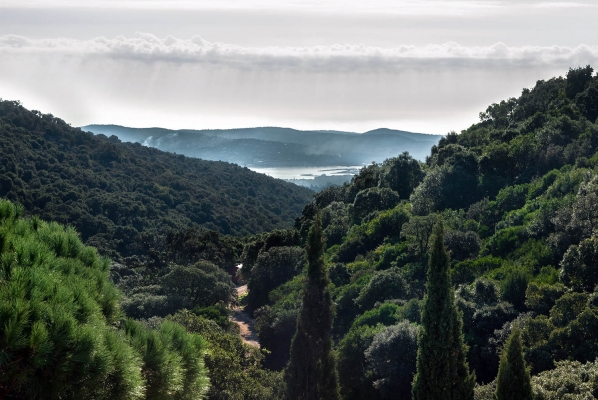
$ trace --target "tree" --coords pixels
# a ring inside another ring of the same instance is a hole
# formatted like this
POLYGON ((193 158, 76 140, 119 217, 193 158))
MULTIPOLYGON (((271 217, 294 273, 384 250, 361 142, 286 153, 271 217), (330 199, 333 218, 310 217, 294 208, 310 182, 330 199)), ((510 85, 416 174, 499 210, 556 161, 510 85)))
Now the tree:
POLYGON ((291 344, 290 357, 289 363, 284 372, 284 379, 287 385, 287 395, 289 399, 315 400, 320 399, 340 399, 340 394, 336 364, 332 350, 331 332, 333 320, 332 302, 329 290, 329 278, 323 258, 324 243, 322 238, 321 217, 318 212, 309 233, 306 248, 308 263, 307 278, 303 292, 302 306, 297 321, 297 328, 291 344))
POLYGON ((418 254, 422 262, 425 260, 431 233, 432 233, 437 216, 433 214, 429 215, 423 216, 412 216, 408 222, 404 223, 401 232, 401 236, 406 238, 415 245, 418 254))
POLYGON ((589 64, 585 67, 581 67, 574 69, 570 68, 567 74, 567 79, 565 89, 565 93, 568 98, 573 99, 586 88, 592 79, 593 69, 589 64))
POLYGON ((494 400, 532 400, 533 398, 529 371, 526 367, 522 352, 521 332, 518 326, 514 326, 512 332, 507 341, 501 354, 497 382, 496 391, 494 395, 494 400))
POLYGON ((376 379, 372 385, 376 388, 384 399, 404 398, 409 399, 411 394, 410 386, 415 372, 417 349, 417 333, 418 329, 416 325, 410 324, 408 320, 404 320, 398 324, 388 327, 377 333, 369 347, 365 352, 365 356, 376 379))
POLYGON ((357 222, 374 211, 388 210, 396 206, 399 202, 399 194, 388 188, 380 188, 377 187, 373 188, 369 188, 359 192, 356 196, 350 212, 352 219, 357 222))
POLYGON ((305 250, 299 247, 282 246, 272 248, 267 251, 260 253, 251 271, 251 276, 248 282, 248 291, 247 302, 249 310, 255 310, 264 305, 268 304, 268 296, 271 291, 282 284, 291 279, 302 269, 305 261, 305 250))
POLYGON ((408 152, 404 152, 397 157, 396 157, 385 160, 383 165, 388 168, 386 173, 381 176, 380 181, 381 186, 388 187, 398 193, 401 199, 408 199, 411 194, 417 185, 422 181, 425 174, 421 169, 420 163, 416 160, 412 158, 408 152))
POLYGON ((462 325, 461 315, 454 302, 454 294, 448 273, 449 265, 449 256, 443 244, 444 230, 442 222, 438 221, 433 232, 422 319, 422 327, 418 340, 417 371, 414 379, 412 392, 414 400, 447 399, 473 399, 473 389, 475 381, 475 375, 470 373, 465 357, 467 349, 463 342, 462 325))

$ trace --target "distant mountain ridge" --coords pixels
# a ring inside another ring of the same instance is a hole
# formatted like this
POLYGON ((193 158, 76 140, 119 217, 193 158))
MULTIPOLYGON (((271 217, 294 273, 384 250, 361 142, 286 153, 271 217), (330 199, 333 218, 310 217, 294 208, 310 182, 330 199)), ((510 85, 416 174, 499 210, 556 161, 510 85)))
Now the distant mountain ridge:
POLYGON ((208 160, 220 160, 248 166, 270 167, 293 166, 320 166, 339 165, 344 166, 369 164, 373 161, 379 162, 407 151, 416 159, 424 160, 433 145, 437 144, 442 136, 417 133, 382 128, 366 132, 362 134, 353 132, 316 130, 312 131, 302 131, 289 128, 267 127, 214 130, 171 130, 163 128, 131 128, 115 125, 86 125, 80 129, 109 136, 114 135, 123 141, 135 142, 167 151, 208 160))

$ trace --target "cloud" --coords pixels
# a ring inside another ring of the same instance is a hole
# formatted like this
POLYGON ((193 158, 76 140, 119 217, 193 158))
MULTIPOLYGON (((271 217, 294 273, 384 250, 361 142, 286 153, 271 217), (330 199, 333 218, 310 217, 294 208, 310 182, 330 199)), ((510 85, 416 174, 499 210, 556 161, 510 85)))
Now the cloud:
POLYGON ((555 46, 530 46, 512 47, 499 43, 489 46, 465 46, 452 42, 422 46, 405 45, 389 48, 349 44, 339 44, 328 46, 296 47, 249 47, 208 41, 196 35, 187 40, 169 36, 162 38, 146 33, 138 33, 133 37, 119 36, 111 39, 100 37, 89 40, 79 40, 67 38, 33 39, 15 35, 0 36, 0 54, 39 54, 111 59, 135 61, 145 63, 167 63, 223 66, 243 70, 264 70, 268 71, 282 69, 309 72, 400 72, 403 68, 474 67, 479 68, 506 65, 521 67, 548 66, 574 66, 596 63, 598 59, 598 45, 580 45, 575 47, 555 46))
POLYGON ((570 8, 574 9, 587 8, 598 8, 598 6, 586 3, 572 2, 546 2, 542 1, 534 5, 535 7, 540 8, 566 8, 564 9, 570 8))
POLYGON ((204 9, 239 10, 243 9, 314 12, 327 12, 348 14, 355 13, 372 13, 412 15, 457 15, 493 11, 501 8, 504 1, 454 0, 378 0, 374 2, 365 2, 361 0, 306 0, 299 2, 292 0, 141 0, 88 0, 84 2, 77 0, 4 0, 0 7, 21 8, 78 8, 115 9, 163 9, 175 10, 180 9, 193 10, 204 9))

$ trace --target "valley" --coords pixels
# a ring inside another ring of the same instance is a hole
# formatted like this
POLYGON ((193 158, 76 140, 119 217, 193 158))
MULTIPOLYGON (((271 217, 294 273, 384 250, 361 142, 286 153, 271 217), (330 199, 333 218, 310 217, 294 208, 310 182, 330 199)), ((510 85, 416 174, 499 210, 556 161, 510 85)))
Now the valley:
POLYGON ((490 104, 469 128, 440 137, 423 137, 408 132, 381 130, 358 134, 347 132, 300 132, 272 127, 223 131, 174 131, 103 126, 75 128, 53 115, 28 110, 15 100, 0 103, 0 398, 41 398, 270 400, 303 398, 305 391, 325 399, 376 400, 415 398, 460 398, 483 400, 513 398, 512 392, 543 400, 596 397, 598 386, 598 74, 590 66, 569 69, 564 76, 538 81, 518 96, 490 104), (346 184, 310 190, 275 178, 325 174, 355 173, 346 184), (218 157, 246 154, 252 168, 204 159, 209 154, 218 157), (461 373, 438 376, 429 372, 448 364, 461 373), (339 147, 344 163, 330 157, 331 144, 339 147), (288 151, 265 158, 256 154, 286 147, 288 151), (305 370, 310 385, 297 384, 305 370), (376 153, 384 159, 364 159, 376 153))

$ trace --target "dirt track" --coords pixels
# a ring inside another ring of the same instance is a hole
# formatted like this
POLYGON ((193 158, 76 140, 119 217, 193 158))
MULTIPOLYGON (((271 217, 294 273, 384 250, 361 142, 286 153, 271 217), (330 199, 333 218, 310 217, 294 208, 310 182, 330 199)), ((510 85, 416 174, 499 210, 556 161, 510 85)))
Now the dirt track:
MULTIPOLYGON (((246 344, 257 347, 261 347, 260 346, 255 330, 254 325, 254 321, 243 311, 241 307, 237 306, 232 309, 233 313, 231 320, 239 326, 240 330, 240 335, 242 339, 246 344)), ((247 285, 237 287, 237 294, 240 296, 247 293, 247 285)))

